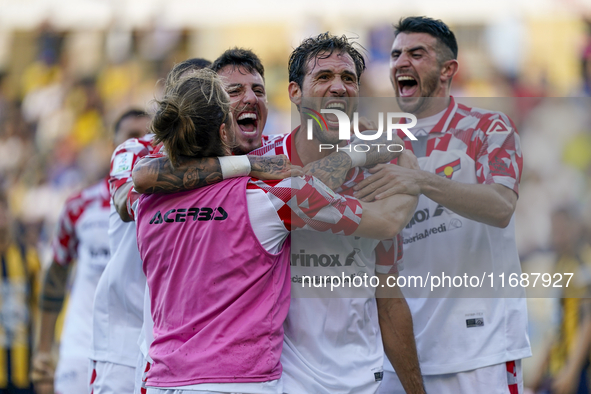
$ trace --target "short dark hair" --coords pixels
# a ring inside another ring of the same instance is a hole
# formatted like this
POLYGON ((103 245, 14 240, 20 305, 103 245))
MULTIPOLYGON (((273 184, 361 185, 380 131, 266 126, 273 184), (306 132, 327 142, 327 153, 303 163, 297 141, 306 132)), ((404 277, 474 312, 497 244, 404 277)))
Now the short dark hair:
POLYGON ((258 72, 264 80, 264 68, 259 58, 252 50, 236 47, 227 50, 215 60, 211 66, 211 69, 217 73, 223 68, 227 66, 242 67, 251 73, 258 72))
POLYGON ((358 81, 365 69, 365 60, 361 54, 354 46, 362 48, 357 42, 350 42, 346 35, 338 36, 331 35, 328 31, 315 37, 306 38, 291 54, 288 62, 289 82, 295 81, 301 88, 306 73, 306 69, 308 61, 313 58, 318 58, 322 59, 330 57, 336 51, 349 54, 355 65, 358 81))
MULTIPOLYGON (((442 44, 451 51, 452 59, 457 59, 458 51, 458 45, 454 34, 443 21, 421 16, 411 17, 401 18, 397 25, 394 26, 394 33, 395 37, 401 33, 426 33, 434 37, 442 44)), ((449 60, 448 57, 443 56, 438 60, 449 60)))
POLYGON ((121 124, 126 118, 131 117, 149 117, 149 116, 145 111, 138 109, 133 108, 123 113, 118 119, 115 124, 114 129, 115 136, 118 132, 120 128, 121 124))
POLYGON ((208 60, 203 58, 191 58, 182 62, 175 64, 171 70, 168 74, 166 78, 165 84, 165 88, 171 86, 179 80, 182 75, 186 72, 190 70, 199 70, 205 68, 210 67, 212 63, 208 60))

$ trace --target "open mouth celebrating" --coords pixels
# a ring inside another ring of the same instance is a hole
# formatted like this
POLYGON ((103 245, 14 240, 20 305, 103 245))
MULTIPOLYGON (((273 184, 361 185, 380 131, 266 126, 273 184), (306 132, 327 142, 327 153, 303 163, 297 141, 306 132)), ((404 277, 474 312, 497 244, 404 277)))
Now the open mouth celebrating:
POLYGON ((257 132, 258 120, 258 116, 256 112, 249 111, 245 111, 240 113, 237 117, 237 123, 240 130, 244 135, 251 136, 255 136, 257 132))
MULTIPOLYGON (((347 102, 343 100, 332 100, 325 103, 324 108, 327 109, 332 109, 341 111, 346 113, 347 107, 347 102)), ((338 128, 339 124, 337 116, 333 114, 324 114, 324 116, 328 126, 331 128, 338 128)))
POLYGON ((417 92, 418 88, 418 84, 415 78, 409 75, 402 75, 397 77, 398 89, 400 97, 408 97, 413 96, 417 92))

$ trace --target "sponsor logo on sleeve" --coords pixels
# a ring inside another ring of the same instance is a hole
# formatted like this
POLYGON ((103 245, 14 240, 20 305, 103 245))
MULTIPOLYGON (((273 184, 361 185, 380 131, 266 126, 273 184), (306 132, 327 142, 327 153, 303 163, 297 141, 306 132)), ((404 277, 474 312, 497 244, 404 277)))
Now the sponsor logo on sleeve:
POLYGON ((116 156, 113 163, 113 167, 112 176, 123 172, 130 171, 132 167, 134 154, 131 152, 126 152, 116 156))
POLYGON ((511 132, 512 128, 508 126, 500 119, 495 119, 491 124, 488 129, 486 133, 487 135, 498 134, 507 134, 511 132))

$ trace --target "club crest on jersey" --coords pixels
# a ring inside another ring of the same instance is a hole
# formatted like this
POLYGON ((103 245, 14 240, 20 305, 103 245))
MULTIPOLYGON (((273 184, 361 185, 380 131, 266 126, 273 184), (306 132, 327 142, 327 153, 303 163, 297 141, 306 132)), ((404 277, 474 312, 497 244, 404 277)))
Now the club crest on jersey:
POLYGON ((454 173, 459 170, 461 169, 461 163, 460 159, 458 159, 454 161, 444 165, 436 169, 435 172, 437 175, 451 179, 454 173))
POLYGON ((491 124, 488 129, 486 133, 487 135, 496 134, 506 134, 510 133, 512 129, 508 126, 500 119, 495 119, 491 124))

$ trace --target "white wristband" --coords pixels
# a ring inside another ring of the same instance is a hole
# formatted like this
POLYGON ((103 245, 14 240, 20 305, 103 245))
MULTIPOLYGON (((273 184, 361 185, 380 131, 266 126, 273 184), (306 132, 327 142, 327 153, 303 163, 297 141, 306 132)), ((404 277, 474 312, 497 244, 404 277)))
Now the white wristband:
POLYGON ((349 155, 352 161, 352 163, 351 167, 359 167, 363 166, 366 162, 366 153, 364 152, 358 152, 353 149, 353 147, 352 146, 350 151, 346 150, 341 150, 345 153, 349 155))
POLYGON ((217 157, 220 163, 223 179, 233 178, 236 177, 249 176, 251 169, 250 161, 246 155, 242 155, 240 156, 231 156, 217 157))

